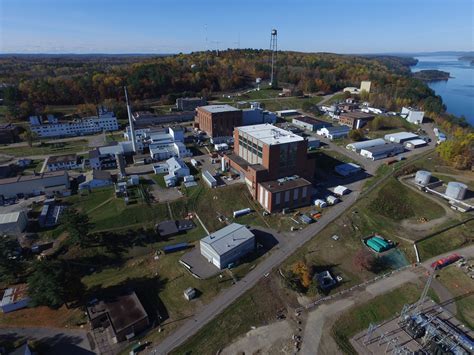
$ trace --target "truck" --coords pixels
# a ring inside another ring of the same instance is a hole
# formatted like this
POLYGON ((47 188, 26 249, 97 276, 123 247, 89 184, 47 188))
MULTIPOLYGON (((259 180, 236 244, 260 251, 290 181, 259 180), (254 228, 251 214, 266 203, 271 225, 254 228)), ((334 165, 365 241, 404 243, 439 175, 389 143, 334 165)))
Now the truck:
POLYGON ((453 254, 449 256, 444 258, 439 259, 432 263, 431 266, 433 269, 438 270, 443 268, 463 258, 459 255, 457 254, 453 254))

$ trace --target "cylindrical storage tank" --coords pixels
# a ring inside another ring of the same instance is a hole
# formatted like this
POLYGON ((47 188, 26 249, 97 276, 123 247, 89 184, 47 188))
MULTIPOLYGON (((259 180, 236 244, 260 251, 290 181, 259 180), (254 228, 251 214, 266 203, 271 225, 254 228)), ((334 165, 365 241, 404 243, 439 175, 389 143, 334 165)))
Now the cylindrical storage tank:
POLYGON ((467 189, 467 185, 464 184, 459 182, 449 182, 447 186, 446 193, 445 193, 448 197, 459 200, 463 200, 465 197, 467 189))
POLYGON ((416 173, 415 178, 415 183, 419 184, 423 186, 424 186, 428 185, 431 179, 432 174, 428 171, 420 170, 416 173))

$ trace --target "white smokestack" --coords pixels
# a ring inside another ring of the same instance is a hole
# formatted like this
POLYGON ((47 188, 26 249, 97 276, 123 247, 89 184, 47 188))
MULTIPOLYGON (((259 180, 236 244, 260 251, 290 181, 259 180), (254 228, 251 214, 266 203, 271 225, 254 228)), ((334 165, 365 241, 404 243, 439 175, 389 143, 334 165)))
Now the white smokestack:
POLYGON ((132 145, 133 152, 137 153, 136 143, 136 139, 133 122, 132 114, 130 105, 128 97, 127 87, 125 86, 124 85, 125 96, 127 108, 128 116, 129 120, 130 132, 131 137, 132 145))

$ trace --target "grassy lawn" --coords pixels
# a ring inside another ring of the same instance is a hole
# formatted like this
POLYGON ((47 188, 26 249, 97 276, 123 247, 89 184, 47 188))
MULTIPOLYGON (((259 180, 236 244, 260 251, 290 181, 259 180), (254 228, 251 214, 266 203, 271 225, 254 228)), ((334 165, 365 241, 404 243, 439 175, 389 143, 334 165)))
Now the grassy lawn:
POLYGON ((425 260, 437 255, 466 246, 474 242, 474 221, 472 220, 462 225, 438 234, 428 239, 423 240, 417 243, 417 245, 421 260, 425 260))
POLYGON ((151 179, 157 183, 160 187, 165 188, 166 188, 166 185, 164 179, 165 174, 150 174, 151 179))
POLYGON ((414 192, 394 178, 390 178, 386 184, 378 191, 375 198, 369 206, 370 211, 375 214, 389 218, 395 221, 399 221, 407 218, 416 219, 420 217, 426 218, 430 220, 442 217, 445 213, 444 209, 438 204, 432 202, 420 194, 414 192))
POLYGON ((274 319, 278 310, 286 307, 290 301, 285 297, 280 294, 273 294, 273 297, 269 297, 275 287, 274 283, 279 283, 275 280, 265 279, 260 281, 257 285, 236 300, 211 322, 206 325, 195 335, 188 341, 173 351, 172 354, 216 354, 219 349, 223 349, 239 336, 251 330, 252 325, 256 327, 268 324, 268 320, 274 319))
POLYGON ((16 147, 0 147, 0 153, 7 154, 19 157, 25 156, 40 155, 58 155, 81 152, 89 150, 88 142, 85 138, 80 140, 57 143, 45 143, 43 142, 34 144, 33 147, 26 146, 16 147))
POLYGON ((355 354, 356 352, 349 340, 355 335, 368 327, 370 323, 377 323, 391 318, 401 311, 404 304, 414 302, 418 299, 420 292, 419 286, 412 284, 407 284, 402 287, 380 296, 376 297, 368 302, 359 306, 354 307, 340 316, 331 329, 334 339, 343 352, 347 354, 355 354))
POLYGON ((452 265, 440 270, 438 280, 456 297, 460 298, 456 300, 457 312, 457 318, 471 329, 474 329, 474 297, 473 293, 474 287, 474 280, 469 277, 463 270, 453 265, 452 265))

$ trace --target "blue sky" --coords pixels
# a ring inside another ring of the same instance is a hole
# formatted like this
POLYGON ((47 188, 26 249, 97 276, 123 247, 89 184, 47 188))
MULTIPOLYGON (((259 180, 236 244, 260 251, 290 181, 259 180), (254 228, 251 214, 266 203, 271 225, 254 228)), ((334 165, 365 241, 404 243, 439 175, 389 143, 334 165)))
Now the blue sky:
POLYGON ((473 0, 252 0, 127 0, 0 0, 0 52, 41 53, 171 53, 201 50, 206 48, 206 31, 209 48, 215 48, 218 40, 220 49, 238 46, 239 38, 241 48, 268 48, 271 28, 278 28, 280 49, 314 52, 361 53, 400 52, 454 50, 474 50, 473 0))

